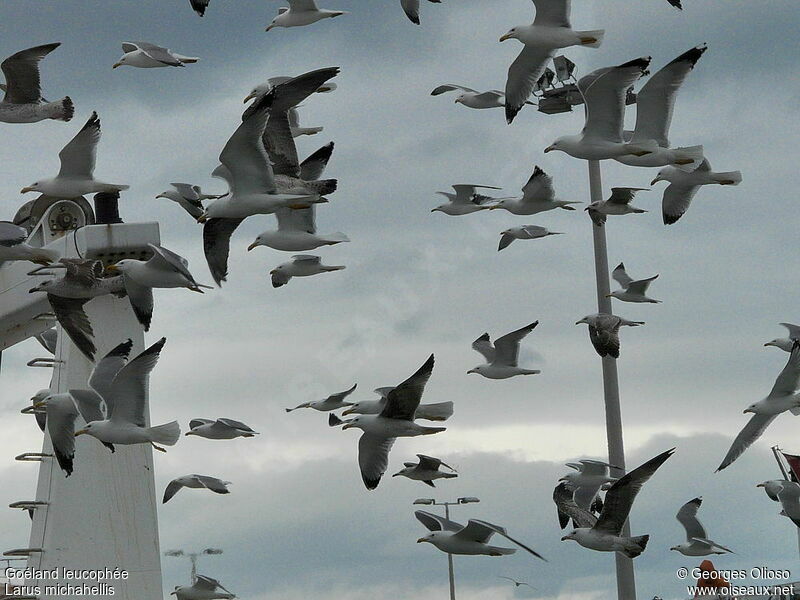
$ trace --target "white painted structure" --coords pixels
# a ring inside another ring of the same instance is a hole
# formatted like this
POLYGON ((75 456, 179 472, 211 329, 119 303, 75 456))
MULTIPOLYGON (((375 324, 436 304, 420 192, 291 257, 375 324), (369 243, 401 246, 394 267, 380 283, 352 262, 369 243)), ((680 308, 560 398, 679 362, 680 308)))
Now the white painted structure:
MULTIPOLYGON (((100 582, 114 587, 114 597, 123 600, 159 600, 163 599, 152 449, 149 445, 118 446, 114 454, 89 435, 77 437, 74 473, 67 478, 53 457, 49 436, 45 433, 39 470, 36 499, 20 497, 20 501, 36 500, 28 546, 6 554, 28 557, 27 567, 33 569, 126 570, 129 578, 100 582)), ((51 230, 53 209, 64 210, 64 200, 61 207, 54 204, 30 235, 29 244, 52 240, 47 246, 59 250, 66 257, 100 258, 109 261, 125 258, 141 258, 148 254, 147 243, 160 243, 158 223, 145 223, 83 226, 80 217, 71 229, 57 233, 51 230)), ((0 265, 0 349, 7 348, 50 327, 54 322, 44 293, 28 293, 42 278, 29 273, 36 267, 30 263, 15 262, 0 265)), ((133 339, 133 356, 144 350, 144 334, 126 299, 107 296, 91 300, 85 307, 94 330, 98 358, 127 338, 133 339)), ((60 329, 50 389, 55 393, 85 387, 93 365, 60 329)), ((25 580, 25 587, 40 586, 42 592, 33 597, 50 600, 64 600, 65 594, 47 593, 45 587, 54 581, 25 580)), ((55 582, 73 585, 99 585, 90 578, 55 582)), ((82 595, 69 595, 73 598, 90 598, 82 595)), ((31 423, 31 433, 38 431, 31 423)))

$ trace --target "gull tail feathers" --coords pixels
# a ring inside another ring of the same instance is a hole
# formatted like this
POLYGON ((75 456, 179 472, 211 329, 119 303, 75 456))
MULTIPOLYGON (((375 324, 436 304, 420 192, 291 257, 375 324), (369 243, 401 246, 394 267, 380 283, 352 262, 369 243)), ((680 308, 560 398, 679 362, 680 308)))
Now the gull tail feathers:
POLYGON ((180 427, 177 421, 175 421, 162 425, 148 428, 148 432, 153 442, 169 446, 175 445, 180 438, 180 427))
POLYGON ((675 148, 675 153, 676 159, 673 163, 674 165, 682 170, 694 170, 704 159, 704 148, 701 144, 695 146, 675 148))
POLYGON ((331 272, 341 270, 343 270, 347 267, 343 266, 340 266, 335 265, 331 266, 325 266, 323 267, 326 272, 331 272))
POLYGON ((438 433, 446 430, 446 427, 422 427, 421 431, 423 435, 430 435, 438 433))
POLYGON ((713 175, 714 179, 719 183, 723 185, 738 185, 742 180, 742 176, 740 171, 735 171, 733 172, 727 172, 717 173, 713 175))
POLYGON ((130 187, 129 185, 117 184, 113 184, 100 183, 98 186, 100 192, 106 192, 111 193, 123 191, 129 189, 130 187))
POLYGON ((415 415, 416 418, 434 421, 444 421, 450 418, 454 413, 452 400, 447 402, 437 403, 419 406, 415 415))
POLYGON ((338 232, 325 236, 325 242, 327 245, 331 245, 344 242, 349 242, 350 240, 346 234, 339 232, 338 232))
POLYGON ((622 553, 629 558, 634 558, 640 555, 645 549, 649 539, 649 535, 640 536, 629 538, 626 542, 622 550, 622 553))

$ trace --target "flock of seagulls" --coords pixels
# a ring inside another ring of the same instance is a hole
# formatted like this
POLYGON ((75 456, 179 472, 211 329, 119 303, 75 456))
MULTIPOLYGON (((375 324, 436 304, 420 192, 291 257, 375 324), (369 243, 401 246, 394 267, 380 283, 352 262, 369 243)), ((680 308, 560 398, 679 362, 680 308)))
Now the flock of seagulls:
MULTIPOLYGON (((114 453, 116 445, 146 444, 161 452, 181 439, 178 421, 150 427, 145 420, 145 401, 149 378, 167 341, 162 338, 134 357, 132 340, 124 340, 98 359, 92 323, 84 308, 94 298, 110 294, 127 298, 143 330, 150 330, 154 308, 154 289, 181 288, 200 293, 214 288, 197 282, 184 258, 162 246, 150 244, 148 259, 108 262, 63 257, 51 250, 28 245, 26 228, 0 221, 0 261, 28 261, 48 267, 50 277, 29 291, 45 294, 63 330, 95 365, 85 387, 58 394, 42 389, 32 399, 39 425, 49 432, 58 464, 67 478, 80 464, 75 438, 88 434, 114 453)), ((275 215, 275 227, 258 234, 247 251, 263 246, 282 252, 300 253, 351 241, 343 232, 317 233, 316 214, 338 188, 337 178, 323 178, 335 146, 332 141, 300 161, 295 138, 322 132, 322 127, 300 127, 298 106, 335 89, 339 67, 326 67, 295 76, 277 76, 251 89, 240 121, 219 154, 211 175, 227 183, 227 193, 210 195, 192 183, 176 183, 156 197, 175 203, 202 227, 203 249, 212 279, 221 288, 229 275, 230 241, 242 221, 257 215, 275 215)), ((631 90, 649 72, 651 57, 640 57, 587 74, 576 82, 585 107, 585 124, 580 134, 557 137, 543 152, 558 151, 582 160, 614 160, 631 167, 660 169, 651 184, 668 181, 662 200, 663 223, 670 226, 683 217, 702 185, 739 185, 741 172, 713 172, 701 144, 673 148, 668 137, 677 94, 708 48, 701 44, 679 55, 650 77, 636 95, 631 90), (634 131, 623 130, 626 107, 637 107, 634 131)), ((286 409, 329 412, 329 427, 359 430, 358 465, 365 488, 375 490, 388 469, 390 453, 396 439, 442 434, 447 428, 417 421, 446 422, 454 413, 453 401, 422 404, 425 387, 434 370, 433 354, 416 371, 396 386, 375 389, 378 399, 350 401, 358 386, 286 409)), ((597 552, 617 552, 633 559, 646 550, 649 535, 629 536, 623 530, 639 491, 675 451, 671 448, 626 474, 612 475, 619 467, 588 458, 567 464, 574 470, 561 478, 552 494, 562 530, 572 521, 574 528, 561 539, 597 552)), ((435 87, 432 97, 456 92, 455 103, 474 109, 503 108, 508 125, 532 102, 533 91, 557 50, 574 46, 601 47, 605 30, 572 30, 570 0, 533 0, 536 13, 532 24, 513 27, 499 41, 515 39, 524 46, 507 71, 505 90, 480 91, 454 83, 435 87)), ((42 97, 39 63, 60 44, 54 43, 19 51, 2 61, 4 99, 0 103, 0 123, 31 123, 47 119, 69 122, 76 111, 69 96, 50 103, 42 97)), ((474 184, 453 184, 453 192, 440 192, 448 201, 430 211, 458 217, 489 210, 504 210, 514 216, 531 216, 558 209, 579 214, 575 207, 581 202, 557 197, 553 178, 537 165, 518 198, 490 195, 503 188, 474 184)), ((119 195, 130 186, 99 181, 94 176, 96 154, 101 135, 100 118, 95 111, 61 152, 58 175, 29 184, 20 191, 67 199, 98 193, 119 195)), ((752 415, 717 470, 728 468, 782 412, 800 413, 800 326, 784 323, 790 336, 766 342, 790 354, 769 395, 744 410, 752 415)), ((497 525, 473 518, 465 525, 419 510, 414 515, 429 532, 419 539, 448 554, 506 556, 517 549, 491 545, 493 536, 504 538, 542 561, 544 557, 497 525)), ((471 344, 486 362, 466 371, 494 381, 541 372, 519 366, 520 342, 538 326, 538 320, 492 341, 486 332, 471 344)), ((148 42, 122 42, 123 55, 112 65, 142 68, 184 67, 200 60, 148 42)), ((686 541, 670 549, 689 556, 731 553, 730 549, 711 540, 696 516, 703 500, 698 496, 683 505, 675 516, 686 532, 686 541)), ((588 325, 590 341, 600 357, 620 358, 620 328, 645 325, 613 314, 589 314, 575 323, 588 325)), ((318 7, 314 0, 289 0, 265 30, 307 26, 348 13, 318 7)), ((269 271, 275 289, 293 280, 346 269, 343 265, 326 266, 319 255, 295 254, 269 271)), ((595 227, 605 227, 608 217, 648 212, 631 204, 636 194, 645 188, 613 187, 608 198, 585 207, 595 227)), ((250 426, 230 418, 193 418, 185 435, 219 441, 258 436, 250 426)), ((457 478, 460 474, 440 458, 419 454, 394 475, 435 487, 435 481, 457 478)), ((611 274, 620 287, 608 295, 626 303, 660 303, 647 294, 658 275, 634 280, 621 262, 611 274)), ((800 527, 800 483, 775 479, 758 485, 782 505, 782 513, 800 527)), ((230 482, 209 475, 191 474, 175 478, 165 487, 164 504, 184 488, 228 494, 230 482)), ((199 574, 191 586, 178 586, 172 593, 180 600, 235 597, 215 580, 199 574)), ((533 240, 561 234, 537 224, 511 226, 500 233, 499 252, 517 240, 533 240)), ((420 0, 400 0, 402 10, 413 23, 420 24, 420 0)), ((211 0, 189 0, 193 11, 203 17, 211 0)), ((52 331, 39 339, 51 352, 55 349, 52 331)), ((518 587, 529 583, 503 577, 518 587)), ((668 0, 673 7, 683 8, 678 0, 668 0)))

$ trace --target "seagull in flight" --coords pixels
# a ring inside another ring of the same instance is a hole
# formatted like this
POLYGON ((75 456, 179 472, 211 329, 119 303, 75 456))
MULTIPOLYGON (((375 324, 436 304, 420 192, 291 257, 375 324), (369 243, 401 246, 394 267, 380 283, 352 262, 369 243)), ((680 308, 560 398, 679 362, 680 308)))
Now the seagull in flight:
POLYGON ((521 340, 526 336, 538 325, 538 320, 528 325, 499 338, 492 344, 489 334, 485 333, 475 340, 472 345, 473 349, 485 357, 487 363, 468 370, 466 374, 475 373, 490 379, 506 379, 518 375, 532 375, 541 373, 540 370, 525 369, 518 366, 519 349, 521 340))

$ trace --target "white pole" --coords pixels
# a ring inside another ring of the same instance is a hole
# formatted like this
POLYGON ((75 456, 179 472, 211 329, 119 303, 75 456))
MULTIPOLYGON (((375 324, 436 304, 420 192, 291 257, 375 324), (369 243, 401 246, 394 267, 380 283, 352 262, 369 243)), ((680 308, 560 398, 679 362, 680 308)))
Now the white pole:
MULTIPOLYGON (((624 446, 616 359, 607 356, 602 358, 602 366, 608 450, 609 463, 625 471, 624 446)), ((605 225, 597 226, 592 221, 598 308, 599 313, 612 314, 609 274, 605 229, 605 225)), ((618 600, 636 600, 635 578, 632 560, 615 552, 618 600)), ((595 202, 603 199, 600 163, 596 160, 589 160, 588 165, 591 202, 595 202)), ((621 535, 630 536, 630 525, 626 522, 621 535)))
MULTIPOLYGON (((453 558, 451 553, 448 553, 448 568, 449 578, 450 596, 450 600, 455 600, 455 588, 454 573, 453 558)), ((444 502, 446 517, 446 519, 449 520, 449 504, 444 502)))

